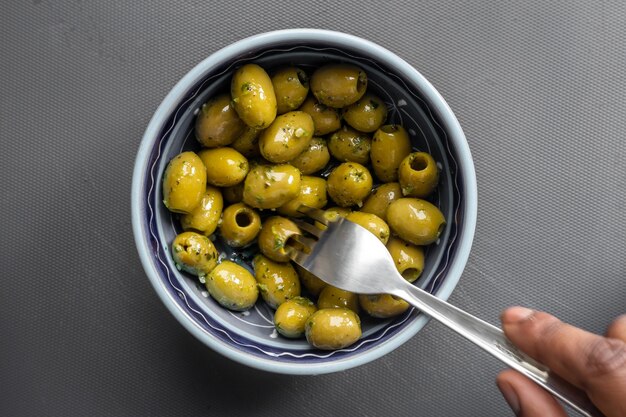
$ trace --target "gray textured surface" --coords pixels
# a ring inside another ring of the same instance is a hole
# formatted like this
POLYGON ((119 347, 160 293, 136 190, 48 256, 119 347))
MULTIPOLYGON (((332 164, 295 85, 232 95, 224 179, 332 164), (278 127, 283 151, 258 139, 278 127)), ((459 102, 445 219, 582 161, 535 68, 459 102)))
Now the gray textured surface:
POLYGON ((291 1, 214 4, 202 1, 104 2, 32 0, 3 2, 0 8, 0 210, 3 228, 0 240, 0 416, 384 416, 501 416, 510 414, 493 381, 500 366, 476 348, 434 323, 386 358, 344 373, 314 377, 287 377, 250 370, 217 356, 189 335, 166 311, 152 290, 136 256, 130 225, 129 193, 135 152, 151 114, 177 79, 207 55, 237 39, 260 32, 287 27, 329 28, 356 34, 391 49, 421 71, 447 99, 463 126, 475 159, 479 192, 479 214, 474 246, 465 273, 450 301, 494 323, 503 307, 518 303, 546 309, 577 325, 598 332, 626 308, 626 78, 626 6, 624 2, 529 2, 455 1, 393 2, 384 6, 371 1, 291 1))

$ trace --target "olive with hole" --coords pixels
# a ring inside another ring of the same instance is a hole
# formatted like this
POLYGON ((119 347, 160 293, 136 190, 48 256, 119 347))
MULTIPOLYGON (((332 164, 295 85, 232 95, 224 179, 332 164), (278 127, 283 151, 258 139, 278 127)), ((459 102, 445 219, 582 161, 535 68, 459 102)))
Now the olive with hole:
POLYGON ((260 292, 262 298, 271 308, 275 309, 280 305, 289 299, 300 296, 301 290, 300 280, 293 266, 289 263, 277 262, 273 261, 259 253, 253 260, 255 276, 260 292))
POLYGON ((207 175, 205 166, 199 156, 193 152, 187 151, 179 154, 170 160, 165 170, 162 183, 163 197, 163 203, 170 211, 178 213, 188 213, 198 205, 206 190, 207 175))
POLYGON ((351 345, 360 339, 362 332, 360 318, 354 311, 346 308, 330 308, 326 309, 319 309, 309 317, 305 324, 305 335, 308 342, 313 346, 319 349, 328 350, 342 349, 351 345))
POLYGON ((182 215, 180 219, 183 230, 194 230, 208 236, 214 233, 218 225, 223 208, 223 198, 222 193, 219 188, 207 185, 205 194, 202 198, 197 206, 187 214, 182 215))
POLYGON ((370 159, 370 155, 372 140, 368 134, 359 132, 348 126, 344 126, 339 130, 333 133, 328 140, 328 145, 331 155, 338 160, 344 162, 352 161, 364 165, 368 163, 370 159))
POLYGON ((386 222, 374 214, 357 211, 349 213, 346 217, 346 219, 360 225, 365 228, 373 234, 384 244, 386 244, 390 235, 390 229, 386 222))
POLYGON ((196 232, 187 231, 181 233, 176 236, 171 245, 172 256, 176 266, 180 270, 185 271, 197 276, 205 276, 216 267, 218 258, 218 252, 214 245, 208 237, 196 232))
POLYGON ((321 291, 318 297, 317 304, 319 309, 326 308, 346 308, 358 313, 359 308, 358 301, 358 295, 352 292, 340 289, 331 285, 326 285, 321 291))
POLYGON ((411 306, 407 302, 388 294, 376 294, 374 295, 360 295, 359 298, 360 307, 368 314, 373 317, 380 318, 388 318, 396 316, 406 311, 411 306))
POLYGON ((220 227, 220 233, 228 245, 236 248, 243 247, 251 243, 258 235, 261 229, 261 220, 259 214, 253 209, 243 203, 236 203, 229 206, 223 211, 222 220, 220 227))
POLYGON ((243 202, 252 207, 263 209, 270 209, 279 207, 296 197, 300 189, 301 175, 298 169, 288 164, 281 165, 258 165, 251 168, 244 181, 243 202))
POLYGON ((285 249, 285 245, 290 237, 296 235, 301 235, 301 231, 294 222, 284 217, 278 216, 268 217, 263 223, 261 231, 258 237, 258 243, 260 252, 268 258, 277 262, 288 262, 290 259, 285 249))
POLYGON ((363 132, 374 132, 384 123, 387 117, 387 108, 384 102, 378 97, 370 93, 366 93, 363 97, 343 110, 343 118, 346 123, 356 130, 363 132))
POLYGON ((277 113, 277 105, 276 98, 271 78, 263 68, 256 64, 246 64, 235 71, 231 81, 231 96, 234 107, 240 118, 250 127, 259 129, 263 129, 269 126, 275 118, 277 113))
POLYGON ((278 306, 275 312, 273 321, 277 332, 283 336, 290 338, 298 338, 304 335, 305 324, 308 318, 318 309, 312 301, 305 297, 298 296, 288 300, 278 306))
POLYGON ((424 198, 431 194, 437 187, 439 179, 439 170, 435 160, 429 153, 423 152, 413 152, 406 157, 401 163, 398 170, 398 174, 399 182, 402 188, 403 196, 424 198))
POLYGON ((400 198, 390 204, 387 213, 388 223, 392 231, 402 239, 410 243, 417 245, 427 245, 435 242, 444 230, 446 224, 445 217, 437 207, 431 203, 422 199, 412 198, 400 198))
POLYGON ((400 184, 396 182, 382 184, 373 190, 370 195, 364 203, 360 211, 374 214, 381 218, 382 220, 387 221, 387 210, 389 205, 396 200, 403 197, 400 184))
POLYGON ((409 282, 413 282, 417 280, 422 273, 424 266, 424 252, 422 247, 413 245, 396 237, 391 237, 387 243, 386 247, 394 261, 397 271, 409 282))
POLYGON ((247 269, 236 263, 231 261, 225 260, 215 267, 208 275, 205 281, 205 285, 209 293, 219 304, 228 309, 236 311, 243 311, 247 310, 253 306, 257 300, 258 296, 258 290, 256 281, 254 277, 247 269))
POLYGON ((313 94, 320 103, 331 107, 340 108, 345 107, 359 100, 366 92, 368 79, 366 73, 360 68, 354 65, 348 64, 326 64, 313 72, 310 81, 310 88, 313 94))
POLYGON ((341 127, 341 117, 340 113, 336 108, 330 107, 320 103, 313 97, 309 96, 300 107, 299 110, 307 113, 312 117, 314 124, 314 135, 319 136, 326 135, 337 130, 341 127))
POLYGON ((301 178, 299 194, 296 197, 285 204, 279 207, 277 211, 284 216, 295 217, 301 217, 304 215, 297 210, 302 205, 319 209, 321 209, 327 205, 327 187, 326 180, 323 178, 311 176, 302 176, 301 178))
POLYGON ((240 118, 231 103, 231 97, 227 94, 222 94, 209 100, 201 106, 196 117, 195 130, 196 139, 202 146, 211 148, 229 145, 235 141, 246 129, 246 125, 240 118))
POLYGON ((291 111, 277 117, 268 128, 261 133, 259 139, 259 147, 261 155, 268 161, 275 163, 285 163, 295 158, 301 153, 308 148, 313 136, 314 126, 313 120, 307 113, 300 111, 291 111))
POLYGON ((297 109, 303 103, 307 96, 309 91, 309 82, 308 77, 304 71, 296 67, 283 67, 274 72, 271 78, 277 102, 277 113, 282 114, 297 109))
POLYGON ((368 196, 371 191, 373 183, 373 179, 368 169, 359 163, 351 162, 344 162, 335 168, 328 177, 327 184, 327 190, 329 195, 338 206, 345 207, 356 205, 360 205, 368 196))
POLYGON ((398 168, 403 159, 411 153, 411 143, 407 132, 401 125, 384 125, 374 133, 370 155, 374 172, 377 178, 383 182, 393 182, 398 180, 398 168))
POLYGON ((232 186, 242 182, 245 178, 248 172, 249 168, 248 160, 240 153, 234 149, 229 147, 211 149, 203 149, 198 154, 206 168, 207 182, 212 185, 223 187, 232 186))
POLYGON ((327 165, 330 160, 330 154, 326 142, 323 138, 313 137, 310 142, 307 148, 295 158, 289 162, 293 166, 299 169, 303 175, 310 175, 323 169, 327 165))

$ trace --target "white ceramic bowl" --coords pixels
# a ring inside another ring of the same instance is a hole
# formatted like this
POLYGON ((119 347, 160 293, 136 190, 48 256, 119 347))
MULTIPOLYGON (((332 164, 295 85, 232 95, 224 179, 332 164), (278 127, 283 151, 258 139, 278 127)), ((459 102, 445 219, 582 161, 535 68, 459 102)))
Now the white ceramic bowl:
MULTIPOLYGON (((425 270, 416 284, 443 299, 447 299, 459 280, 469 254, 475 228, 477 200, 475 172, 469 148, 459 123, 442 97, 418 71, 396 55, 380 46, 360 38, 337 32, 306 29, 294 29, 261 34, 234 43, 212 54, 183 77, 168 94, 156 111, 147 128, 137 155, 132 184, 132 224, 137 247, 143 266, 158 295, 177 320, 207 346, 229 358, 258 369, 289 374, 321 374, 348 369, 379 358, 413 337, 427 323, 427 317, 412 310, 390 320, 363 320, 363 338, 351 347, 334 351, 320 351, 309 346, 304 340, 295 341, 276 336, 272 323, 272 312, 260 301, 250 312, 240 313, 230 312, 215 303, 196 278, 177 271, 167 248, 180 228, 162 204, 161 186, 162 174, 168 161, 183 150, 199 148, 192 133, 194 117, 203 102, 217 92, 227 91, 233 69, 245 63, 254 62, 266 68, 293 63, 307 70, 331 61, 356 63, 368 73, 368 88, 382 98, 390 109, 388 122, 402 124, 410 133, 414 148, 430 152, 441 165, 441 182, 434 199, 446 217, 448 224, 438 243, 427 249, 425 270)), ((218 240, 217 245, 224 255, 246 265, 247 254, 236 253, 218 240)))

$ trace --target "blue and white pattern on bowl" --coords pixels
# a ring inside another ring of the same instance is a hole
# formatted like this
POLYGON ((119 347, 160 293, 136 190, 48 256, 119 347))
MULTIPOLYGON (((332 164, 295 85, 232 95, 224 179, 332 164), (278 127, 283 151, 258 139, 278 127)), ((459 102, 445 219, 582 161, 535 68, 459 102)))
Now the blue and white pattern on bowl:
MULTIPOLYGON (((447 298, 457 282, 468 256, 475 223, 475 177, 465 138, 449 108, 428 82, 402 60, 378 46, 348 35, 312 30, 292 30, 271 33, 247 39, 220 51, 198 65, 171 92, 157 111, 146 132, 139 151, 133 181, 133 225, 138 249, 145 269, 159 295, 174 314, 193 334, 222 354, 256 368, 285 373, 316 374, 346 369, 372 360, 399 346, 423 327, 427 319, 412 309, 394 319, 378 320, 362 317, 363 337, 351 347, 330 352, 314 349, 303 340, 289 340, 277 335, 272 322, 273 311, 261 301, 248 312, 232 312, 221 307, 211 298, 197 278, 177 270, 171 258, 168 245, 181 230, 177 220, 162 204, 161 184, 163 171, 171 158, 182 151, 200 149, 193 135, 194 119, 200 106, 212 95, 228 91, 232 70, 245 63, 254 62, 268 69, 291 63, 309 70, 328 62, 351 62, 365 69, 369 82, 368 89, 383 99, 389 108, 388 123, 402 124, 410 134, 415 149, 430 152, 440 166, 442 174, 438 191, 431 200, 440 207, 447 220, 447 227, 438 242, 427 249, 424 273, 416 284, 441 298, 447 298), (405 71, 398 71, 398 62, 405 66, 405 71), (416 77, 423 85, 416 85, 416 77)), ((234 252, 218 238, 214 241, 223 258, 232 259, 250 269, 250 251, 234 252)))

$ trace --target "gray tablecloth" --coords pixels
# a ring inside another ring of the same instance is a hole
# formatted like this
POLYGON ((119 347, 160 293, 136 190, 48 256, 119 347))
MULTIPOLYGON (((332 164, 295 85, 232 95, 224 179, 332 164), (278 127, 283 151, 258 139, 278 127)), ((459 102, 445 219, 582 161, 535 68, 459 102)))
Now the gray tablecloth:
POLYGON ((130 224, 130 185, 135 152, 152 113, 177 80, 204 57, 238 39, 261 32, 288 27, 313 27, 345 31, 376 42, 400 55, 424 74, 440 91, 455 112, 467 136, 475 160, 479 194, 478 224, 471 256, 451 302, 495 324, 502 309, 516 303, 547 310, 576 325, 601 333, 612 318, 626 310, 626 4, 622 1, 424 1, 420 2, 326 1, 226 2, 190 1, 5 1, 0 7, 0 202, 2 226, 0 241, 0 416, 502 416, 511 414, 493 383, 501 366, 477 348, 433 322, 409 342, 380 360, 342 373, 313 377, 282 376, 249 369, 216 355, 186 332, 166 311, 145 277, 136 253, 130 224))

